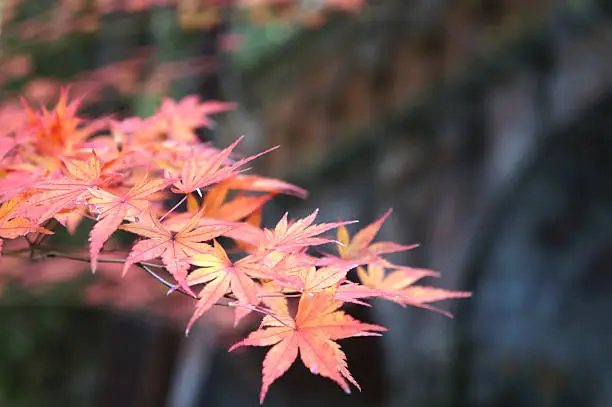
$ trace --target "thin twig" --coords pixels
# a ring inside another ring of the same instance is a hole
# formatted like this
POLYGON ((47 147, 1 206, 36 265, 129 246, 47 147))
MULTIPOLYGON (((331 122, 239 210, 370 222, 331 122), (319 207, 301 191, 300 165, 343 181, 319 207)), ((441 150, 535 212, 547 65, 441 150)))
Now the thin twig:
POLYGON ((282 298, 280 297, 287 298, 297 298, 302 296, 302 293, 281 293, 277 294, 267 294, 259 295, 259 298, 282 298))
POLYGON ((183 195, 185 196, 167 212, 158 220, 161 222, 171 213, 177 208, 187 199, 187 195, 183 195))
MULTIPOLYGON (((150 269, 149 267, 164 268, 164 266, 152 263, 144 262, 137 262, 136 265, 144 269, 147 273, 151 275, 166 286, 187 296, 194 299, 199 299, 199 297, 191 295, 186 291, 172 284, 150 269)), ((91 258, 84 256, 80 256, 57 252, 47 252, 44 256, 49 257, 63 258, 78 261, 89 262, 91 258)), ((120 264, 125 263, 125 259, 104 259, 98 259, 98 263, 105 263, 120 264)))
MULTIPOLYGON (((187 296, 192 299, 199 300, 200 297, 189 293, 179 286, 173 284, 162 277, 151 269, 151 267, 160 268, 166 268, 162 265, 145 262, 138 262, 134 264, 140 267, 150 275, 167 287, 182 294, 187 296)), ((218 303, 213 304, 219 306, 233 307, 240 306, 269 316, 277 320, 284 325, 287 325, 275 316, 272 312, 263 308, 256 306, 242 304, 236 301, 238 300, 230 294, 226 294, 222 297, 230 301, 228 304, 218 303)), ((62 258, 77 261, 86 262, 90 262, 90 258, 87 256, 74 255, 55 251, 42 252, 42 258, 62 258)), ((117 259, 103 258, 98 260, 99 263, 103 263, 120 264, 125 263, 126 259, 117 259)), ((8 251, 2 255, 10 256, 14 256, 20 253, 25 253, 31 251, 31 248, 8 251)), ((292 296, 292 294, 288 294, 287 296, 292 296)))
POLYGON ((137 263, 137 265, 144 269, 146 272, 155 278, 167 287, 171 289, 172 291, 176 291, 189 297, 195 299, 199 299, 199 297, 197 296, 193 296, 186 291, 179 287, 169 282, 150 269, 147 265, 141 263, 137 263))
POLYGON ((244 304, 237 302, 233 302, 228 305, 236 307, 237 306, 239 306, 248 309, 248 310, 258 312, 264 315, 269 316, 274 319, 276 320, 284 326, 289 327, 288 325, 279 318, 270 310, 265 309, 258 306, 253 306, 249 304, 244 304))

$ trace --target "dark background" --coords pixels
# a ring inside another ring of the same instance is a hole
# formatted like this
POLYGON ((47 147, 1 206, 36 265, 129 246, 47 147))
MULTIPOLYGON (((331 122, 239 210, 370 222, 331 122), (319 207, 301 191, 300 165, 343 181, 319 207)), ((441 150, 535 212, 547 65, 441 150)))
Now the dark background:
MULTIPOLYGON (((358 317, 390 328, 383 338, 358 338, 343 342, 351 370, 364 391, 347 396, 329 381, 312 375, 298 363, 272 386, 265 405, 464 407, 612 406, 612 269, 612 6, 609 1, 481 0, 377 0, 352 17, 328 12, 324 26, 315 28, 277 19, 258 24, 232 9, 223 10, 215 27, 182 28, 173 7, 155 7, 139 13, 116 12, 103 16, 91 32, 67 33, 47 42, 25 38, 18 24, 53 9, 53 3, 35 0, 20 5, 19 12, 2 24, 3 65, 16 55, 27 55, 32 67, 24 74, 3 68, 2 101, 21 93, 44 100, 53 84, 87 78, 100 67, 116 67, 98 75, 109 82, 93 92, 85 113, 150 114, 164 94, 180 97, 194 92, 210 99, 236 100, 242 107, 220 121, 215 131, 202 131, 202 136, 224 146, 245 133, 241 152, 249 154, 280 143, 281 149, 258 161, 257 172, 295 182, 311 191, 308 201, 278 198, 265 214, 263 222, 271 226, 286 209, 297 218, 318 207, 321 220, 359 219, 364 226, 393 206, 394 212, 379 237, 421 247, 392 260, 440 271, 443 278, 429 283, 452 289, 473 291, 473 298, 443 304, 456 315, 454 321, 432 312, 381 303, 358 317), (142 55, 141 59, 125 66, 116 64, 142 55), (243 47, 230 47, 236 33, 243 47)), ((145 313, 83 306, 78 299, 83 280, 56 285, 35 296, 17 284, 4 287, 0 317, 0 406, 56 405, 177 407, 257 405, 263 349, 226 352, 232 335, 203 325, 184 340, 181 331, 188 318, 171 321, 145 313)), ((54 26, 43 18, 33 22, 35 27, 54 26)))

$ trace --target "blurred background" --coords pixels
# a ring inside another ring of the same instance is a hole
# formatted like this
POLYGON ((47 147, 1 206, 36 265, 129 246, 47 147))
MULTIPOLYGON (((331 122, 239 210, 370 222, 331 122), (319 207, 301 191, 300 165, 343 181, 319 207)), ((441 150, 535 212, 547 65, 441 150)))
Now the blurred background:
MULTIPOLYGON (((271 387, 266 406, 543 407, 547 406, 612 407, 612 171, 612 2, 608 0, 317 0, 253 2, 241 6, 230 2, 116 0, 102 1, 0 0, 2 19, 0 38, 0 116, 6 119, 22 94, 32 103, 55 102, 61 84, 71 83, 73 95, 86 94, 85 114, 149 115, 163 98, 199 94, 204 98, 237 101, 241 108, 222 117, 213 130, 202 131, 202 137, 224 147, 244 133, 240 151, 248 155, 279 143, 282 148, 256 162, 257 173, 292 181, 312 192, 307 201, 279 197, 264 215, 264 224, 272 225, 286 209, 296 218, 320 207, 320 220, 359 219, 363 226, 394 207, 378 238, 422 246, 392 261, 441 271, 442 279, 430 283, 451 289, 473 291, 473 298, 443 305, 456 315, 454 320, 420 309, 408 309, 382 302, 358 317, 390 328, 384 337, 343 341, 351 370, 364 389, 347 397, 333 382, 312 375, 298 363, 271 387)), ((0 406, 127 406, 142 407, 257 406, 263 348, 227 353, 227 346, 244 334, 247 326, 228 331, 221 322, 202 325, 187 338, 182 335, 191 308, 181 300, 164 299, 165 289, 154 284, 146 291, 82 272, 83 266, 51 263, 41 275, 23 267, 19 279, 6 258, 0 258, 0 406)), ((65 243, 84 245, 84 231, 65 243)))

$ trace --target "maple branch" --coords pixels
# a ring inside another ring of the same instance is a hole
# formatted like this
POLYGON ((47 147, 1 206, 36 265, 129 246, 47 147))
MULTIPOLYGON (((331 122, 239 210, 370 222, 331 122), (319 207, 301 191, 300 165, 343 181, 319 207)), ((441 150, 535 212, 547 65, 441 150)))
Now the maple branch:
POLYGON ((32 252, 30 251, 32 250, 28 247, 29 248, 25 248, 13 250, 6 250, 2 251, 2 256, 15 257, 19 257, 20 254, 32 252))
MULTIPOLYGON (((136 264, 148 273, 167 287, 171 289, 175 289, 175 285, 172 284, 156 273, 147 266, 143 264, 136 264)), ((183 293, 180 289, 176 291, 183 293)), ((192 296, 188 294, 189 296, 193 298, 192 296)))
MULTIPOLYGON (((193 299, 199 299, 199 296, 193 296, 179 287, 176 286, 166 280, 149 268, 151 267, 160 268, 164 268, 164 266, 152 263, 144 262, 138 262, 134 264, 140 267, 167 287, 187 296, 193 299)), ((44 257, 50 257, 63 258, 77 261, 90 262, 90 258, 86 256, 73 255, 54 251, 44 253, 44 257)), ((125 259, 103 259, 98 259, 98 263, 104 263, 121 264, 125 263, 125 259)))
MULTIPOLYGON (((138 262, 134 264, 138 266, 173 291, 176 291, 193 299, 199 300, 200 296, 193 296, 181 288, 169 282, 149 268, 166 268, 162 265, 146 262, 138 262)), ((90 262, 90 258, 87 256, 74 255, 55 251, 41 253, 41 258, 46 258, 50 257, 57 258, 62 258, 77 261, 90 262)), ((100 263, 121 264, 125 263, 125 259, 116 259, 102 258, 97 260, 100 263)), ((30 251, 30 249, 22 249, 3 253, 5 255, 13 255, 30 251)), ((229 300, 237 300, 234 298, 225 294, 225 296, 223 296, 229 300)), ((216 305, 227 306, 226 304, 214 304, 216 305)))
MULTIPOLYGON (((77 261, 90 262, 90 257, 86 256, 73 255, 65 253, 54 251, 50 251, 43 254, 44 257, 48 257, 63 258, 77 261)), ((118 259, 102 258, 97 260, 100 263, 121 264, 125 264, 125 259, 118 259)), ((144 265, 149 267, 158 268, 166 268, 162 265, 148 262, 138 262, 137 265, 144 265)))
MULTIPOLYGON (((193 296, 181 288, 171 283, 152 270, 150 267, 159 268, 164 268, 164 266, 158 264, 146 262, 138 262, 134 264, 140 267, 150 275, 167 287, 182 294, 187 296, 192 299, 199 300, 200 296, 193 296)), ((41 253, 41 258, 62 258, 77 261, 86 262, 90 262, 90 258, 86 256, 73 255, 55 251, 50 251, 48 252, 41 253)), ((16 256, 23 253, 32 252, 31 248, 25 248, 16 250, 3 252, 3 256, 16 256)), ((122 264, 125 263, 125 259, 106 259, 98 259, 98 263, 122 264)), ((223 297, 234 301, 237 299, 227 294, 223 297)), ((217 303, 214 305, 223 306, 230 306, 227 304, 217 303)))
POLYGON ((279 318, 271 311, 261 307, 257 306, 253 306, 249 304, 244 304, 237 302, 232 302, 227 305, 237 307, 242 307, 248 309, 248 310, 258 312, 264 315, 269 316, 277 321, 284 326, 289 327, 286 323, 279 318))
MULTIPOLYGON (((145 270, 149 274, 167 287, 171 289, 169 293, 176 291, 193 299, 198 300, 201 298, 198 296, 193 296, 181 288, 169 282, 159 275, 153 271, 149 269, 147 265, 143 263, 135 263, 139 266, 145 270)), ((229 300, 237 300, 227 294, 223 297, 229 300)), ((216 303, 213 305, 222 306, 231 306, 230 304, 216 303)))
POLYGON ((193 296, 181 288, 169 282, 150 269, 146 264, 142 263, 135 263, 139 266, 145 270, 149 274, 155 278, 167 287, 171 289, 170 293, 171 292, 176 291, 189 297, 190 298, 199 300, 200 298, 197 296, 193 296))

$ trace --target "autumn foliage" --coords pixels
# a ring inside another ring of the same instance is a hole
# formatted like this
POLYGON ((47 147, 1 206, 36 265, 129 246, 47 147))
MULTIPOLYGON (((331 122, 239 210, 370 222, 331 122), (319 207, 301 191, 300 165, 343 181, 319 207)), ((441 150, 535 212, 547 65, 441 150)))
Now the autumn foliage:
POLYGON ((86 120, 78 115, 80 99, 71 100, 66 89, 53 109, 33 107, 23 100, 23 107, 3 116, 0 137, 0 245, 5 243, 0 261, 15 257, 47 264, 56 261, 86 261, 94 273, 101 264, 121 262, 123 275, 138 273, 159 284, 167 284, 172 296, 192 296, 193 308, 187 331, 217 304, 233 308, 235 324, 250 313, 262 315, 261 326, 231 348, 246 346, 272 346, 263 361, 262 403, 271 384, 288 370, 299 354, 303 363, 313 373, 328 377, 349 393, 349 384, 359 387, 348 369, 346 358, 337 341, 348 337, 380 335, 386 328, 358 321, 342 310, 343 305, 368 306, 367 300, 379 298, 400 304, 434 309, 430 303, 446 299, 466 297, 470 294, 414 284, 420 279, 438 275, 432 271, 393 264, 382 256, 416 247, 373 240, 392 211, 350 236, 347 226, 355 222, 316 223, 317 211, 302 219, 290 219, 286 213, 271 229, 260 225, 263 205, 279 193, 305 198, 307 191, 289 183, 248 173, 250 161, 275 149, 240 159, 235 152, 242 138, 222 150, 199 140, 194 131, 211 123, 209 116, 234 108, 234 104, 187 97, 180 101, 165 99, 155 115, 143 119, 135 117, 120 119, 108 117, 86 120), (54 235, 64 227, 73 234, 86 217, 92 222, 87 251, 61 249, 54 245, 54 235), (134 242, 126 249, 107 247, 112 237, 122 233, 133 236, 134 242))
POLYGON ((34 39, 50 41, 55 40, 64 35, 77 32, 91 32, 97 30, 106 15, 140 13, 156 9, 176 9, 179 24, 185 29, 209 29, 224 22, 224 15, 229 10, 256 23, 263 23, 273 19, 283 19, 287 21, 315 25, 323 23, 325 15, 333 12, 348 13, 357 12, 365 6, 367 0, 324 0, 313 2, 305 2, 297 0, 55 0, 51 2, 44 2, 40 0, 9 0, 2 4, 1 22, 7 22, 19 17, 22 6, 31 3, 39 3, 37 8, 45 10, 38 18, 21 21, 13 28, 23 39, 34 39))

